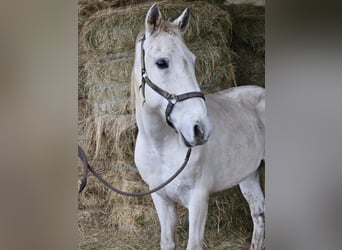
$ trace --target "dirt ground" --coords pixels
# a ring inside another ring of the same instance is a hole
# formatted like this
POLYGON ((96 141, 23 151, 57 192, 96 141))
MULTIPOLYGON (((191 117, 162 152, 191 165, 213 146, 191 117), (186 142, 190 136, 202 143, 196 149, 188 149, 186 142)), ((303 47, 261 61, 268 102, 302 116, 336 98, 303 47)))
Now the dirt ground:
MULTIPOLYGON (((148 211, 148 219, 142 216, 138 230, 130 231, 120 228, 117 224, 113 224, 110 218, 110 206, 101 208, 94 208, 90 209, 85 207, 79 209, 79 249, 89 250, 94 249, 145 249, 156 250, 160 249, 159 245, 160 237, 160 228, 157 219, 157 214, 153 212, 148 211)), ((233 188, 233 189, 216 194, 211 197, 205 233, 204 249, 240 249, 249 249, 252 230, 252 222, 250 218, 248 206, 239 192, 238 187, 233 188)), ((177 209, 178 215, 178 223, 176 233, 176 241, 177 249, 186 249, 188 234, 187 211, 179 205, 177 209)), ((152 200, 149 198, 145 202, 144 206, 153 208, 152 200)), ((135 210, 135 206, 125 208, 135 210)), ((101 204, 105 204, 109 201, 103 200, 101 204)), ((90 194, 86 199, 92 199, 90 194)), ((84 202, 80 200, 81 207, 84 202)))

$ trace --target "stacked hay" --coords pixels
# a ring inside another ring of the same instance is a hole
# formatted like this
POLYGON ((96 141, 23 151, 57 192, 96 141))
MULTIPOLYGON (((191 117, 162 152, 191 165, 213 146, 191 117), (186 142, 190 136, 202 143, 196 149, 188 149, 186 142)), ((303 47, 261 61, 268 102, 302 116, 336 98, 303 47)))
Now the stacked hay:
POLYGON ((239 85, 252 85, 265 86, 265 6, 257 6, 250 4, 241 4, 239 5, 231 5, 223 7, 230 13, 233 25, 232 34, 232 49, 234 52, 234 61, 236 64, 236 70, 235 74, 237 83, 239 85))
POLYGON ((116 8, 122 6, 127 6, 138 3, 148 2, 148 0, 79 0, 78 3, 78 23, 79 31, 80 31, 86 20, 93 14, 101 10, 112 8, 116 8))
MULTIPOLYGON (((133 153, 137 129, 131 108, 130 87, 130 78, 134 57, 134 45, 136 37, 143 27, 145 16, 153 1, 125 0, 104 0, 102 1, 79 1, 79 143, 85 149, 91 163, 100 171, 104 178, 123 190, 139 192, 148 188, 142 181, 133 163, 133 153)), ((143 245, 151 249, 159 249, 159 224, 155 210, 150 197, 132 198, 119 196, 106 190, 94 177, 89 177, 87 189, 81 195, 79 204, 80 208, 79 218, 80 222, 80 248, 85 249, 103 248, 123 249, 128 240, 137 249, 143 245), (140 238, 135 233, 144 231, 140 238), (113 244, 113 232, 117 235, 113 244), (133 242, 134 237, 138 243, 133 242)), ((192 17, 189 29, 185 36, 185 41, 190 50, 197 56, 196 67, 196 76, 204 93, 209 93, 235 86, 235 75, 232 61, 231 40, 235 41, 236 33, 232 38, 232 22, 228 10, 208 2, 198 1, 183 2, 171 0, 158 3, 164 17, 172 20, 180 15, 185 8, 190 7, 192 17)), ((209 249, 226 249, 228 243, 222 243, 222 236, 224 240, 228 235, 239 236, 242 241, 233 244, 243 246, 251 239, 245 237, 251 232, 251 222, 247 205, 239 191, 237 188, 211 197, 206 232, 206 243, 209 249)), ((178 208, 179 222, 177 237, 179 247, 185 247, 187 238, 187 211, 183 208, 178 208)), ((242 67, 238 62, 237 67, 242 67)))

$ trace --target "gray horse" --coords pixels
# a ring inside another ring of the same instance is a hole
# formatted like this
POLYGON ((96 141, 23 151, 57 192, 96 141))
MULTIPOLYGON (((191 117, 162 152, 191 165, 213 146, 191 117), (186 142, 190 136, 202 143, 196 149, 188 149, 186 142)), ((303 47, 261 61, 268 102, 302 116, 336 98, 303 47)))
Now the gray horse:
POLYGON ((136 117, 138 132, 135 150, 135 162, 144 181, 152 188, 158 185, 172 175, 182 163, 188 148, 192 148, 192 153, 185 169, 176 179, 164 188, 151 195, 161 224, 161 249, 175 249, 174 235, 177 221, 175 203, 179 203, 189 209, 189 236, 187 249, 202 249, 204 231, 208 207, 209 194, 230 188, 238 184, 249 205, 254 226, 251 245, 251 249, 262 249, 264 240, 264 198, 259 181, 258 167, 265 156, 265 122, 264 118, 265 102, 265 92, 263 88, 255 86, 238 87, 205 96, 201 95, 195 74, 195 56, 185 45, 182 36, 188 26, 190 17, 188 8, 173 22, 163 21, 158 5, 154 4, 146 15, 144 35, 139 36, 136 44, 135 61, 132 76, 132 87, 135 98, 136 117))

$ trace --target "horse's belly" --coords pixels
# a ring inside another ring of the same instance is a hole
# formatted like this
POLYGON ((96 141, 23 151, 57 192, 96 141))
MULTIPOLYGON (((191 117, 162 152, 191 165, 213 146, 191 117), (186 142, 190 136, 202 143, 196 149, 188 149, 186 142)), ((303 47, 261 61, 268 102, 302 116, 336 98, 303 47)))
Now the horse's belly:
POLYGON ((257 170, 263 157, 263 147, 262 142, 256 139, 255 137, 248 142, 231 134, 230 138, 220 135, 220 139, 209 141, 206 150, 203 151, 203 163, 205 166, 205 176, 211 176, 213 183, 210 192, 216 192, 221 191, 232 187, 240 183, 245 178, 257 170))
POLYGON ((250 152, 246 150, 245 152, 241 152, 234 154, 227 154, 227 152, 214 152, 206 161, 206 175, 211 176, 212 180, 212 184, 210 192, 218 192, 223 190, 228 189, 240 183, 241 181, 252 173, 256 171, 262 159, 261 155, 256 152, 250 152))

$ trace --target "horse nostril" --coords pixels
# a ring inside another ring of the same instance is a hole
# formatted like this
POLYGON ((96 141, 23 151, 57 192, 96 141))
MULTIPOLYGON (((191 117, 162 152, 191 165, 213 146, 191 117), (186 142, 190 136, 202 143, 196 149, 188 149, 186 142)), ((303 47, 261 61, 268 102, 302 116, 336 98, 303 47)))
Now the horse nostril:
POLYGON ((200 127, 200 126, 196 124, 194 127, 194 137, 197 139, 203 139, 204 137, 204 132, 200 127))

